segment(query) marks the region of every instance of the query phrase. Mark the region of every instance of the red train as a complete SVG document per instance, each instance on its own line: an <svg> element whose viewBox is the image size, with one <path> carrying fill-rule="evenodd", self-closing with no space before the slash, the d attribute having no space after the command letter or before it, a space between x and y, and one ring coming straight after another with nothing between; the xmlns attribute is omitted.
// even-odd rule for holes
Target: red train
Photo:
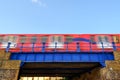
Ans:
<svg viewBox="0 0 120 80"><path fill-rule="evenodd" d="M39 52L43 50L44 47L44 50L50 52L55 50L60 51L75 51L79 49L81 51L102 51L104 48L104 51L112 51L114 47L115 48L118 50L120 49L120 34L1 34L0 37L0 49L6 49L8 47L8 43L10 43L10 51L13 52L19 52L21 50L24 52L31 52L33 49L35 52Z"/></svg>

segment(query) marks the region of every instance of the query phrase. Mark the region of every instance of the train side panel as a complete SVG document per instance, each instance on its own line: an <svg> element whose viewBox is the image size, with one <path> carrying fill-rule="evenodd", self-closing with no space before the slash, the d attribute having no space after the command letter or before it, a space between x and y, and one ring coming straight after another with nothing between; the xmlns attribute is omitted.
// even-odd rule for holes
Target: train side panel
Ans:
<svg viewBox="0 0 120 80"><path fill-rule="evenodd" d="M52 52L50 51L55 51L55 48L57 51L61 51L63 52L68 50L69 51L78 51L76 50L80 49L80 51L84 51L87 52L92 50L93 51L103 51L103 47L104 49L104 51L112 51L113 49L113 43L112 45L113 41L115 43L114 46L116 46L117 51L118 50L120 50L120 34L4 34L0 35L0 49L4 49L8 47L7 46L9 42L11 43L10 48L11 51L15 52L19 52L21 50L25 52L29 52L33 51L38 52L43 50L43 45L45 45L45 51ZM35 47L34 49L31 47Z"/></svg>

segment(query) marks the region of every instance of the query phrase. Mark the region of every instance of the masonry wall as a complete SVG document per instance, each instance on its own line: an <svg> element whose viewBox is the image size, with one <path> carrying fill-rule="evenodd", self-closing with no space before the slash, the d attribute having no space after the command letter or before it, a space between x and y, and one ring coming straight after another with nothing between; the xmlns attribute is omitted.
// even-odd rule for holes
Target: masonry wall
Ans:
<svg viewBox="0 0 120 80"><path fill-rule="evenodd" d="M93 70L90 72L88 72L78 77L74 78L74 80L120 80L120 51L115 51L114 54L115 60L111 61L106 61L105 64L106 62L106 67L104 68L97 68ZM17 60L9 60L10 58L11 53L7 53L2 50L1 52L0 50L0 80L17 80L18 78L18 77L20 66L21 61Z"/></svg>
<svg viewBox="0 0 120 80"><path fill-rule="evenodd" d="M18 77L20 66L21 61L17 60L16 60L12 61L14 60L9 60L10 58L11 53L7 53L3 50L0 50L0 80L17 80L18 78Z"/></svg>
<svg viewBox="0 0 120 80"><path fill-rule="evenodd" d="M120 51L116 51L115 50L114 55L115 60L111 61L106 61L105 64L106 62L106 67L102 68L97 68L93 70L90 72L88 72L84 74L79 77L74 78L74 80L120 80Z"/></svg>

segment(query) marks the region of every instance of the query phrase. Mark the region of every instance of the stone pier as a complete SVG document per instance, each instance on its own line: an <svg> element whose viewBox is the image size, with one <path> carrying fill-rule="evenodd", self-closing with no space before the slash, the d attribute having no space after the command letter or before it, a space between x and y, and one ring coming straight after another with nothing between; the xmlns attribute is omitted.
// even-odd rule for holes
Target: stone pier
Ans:
<svg viewBox="0 0 120 80"><path fill-rule="evenodd" d="M18 80L18 77L20 66L21 61L17 60L9 60L10 58L11 53L7 53L3 50L0 50L0 80Z"/></svg>
<svg viewBox="0 0 120 80"><path fill-rule="evenodd" d="M72 80L120 80L120 51L114 51L114 56L115 60L111 61L106 61L105 64L106 62L106 67L102 68L96 68L94 69L90 72L85 73L79 76L80 77L76 77Z"/></svg>

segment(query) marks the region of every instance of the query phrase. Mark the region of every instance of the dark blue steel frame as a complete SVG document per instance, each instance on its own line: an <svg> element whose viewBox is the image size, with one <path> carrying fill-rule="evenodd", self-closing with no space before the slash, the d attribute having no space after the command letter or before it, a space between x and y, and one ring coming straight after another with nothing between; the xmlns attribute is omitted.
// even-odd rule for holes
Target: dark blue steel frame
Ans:
<svg viewBox="0 0 120 80"><path fill-rule="evenodd" d="M108 60L114 60L114 57L112 52L103 52L105 53L97 52L69 52L71 53L65 52L44 52L46 53L42 52L35 52L37 53L29 52L30 53L26 52L27 53L23 52L25 53L12 53L11 60L21 60L22 62L21 66L26 62L99 62L104 68L105 64L105 61Z"/></svg>

